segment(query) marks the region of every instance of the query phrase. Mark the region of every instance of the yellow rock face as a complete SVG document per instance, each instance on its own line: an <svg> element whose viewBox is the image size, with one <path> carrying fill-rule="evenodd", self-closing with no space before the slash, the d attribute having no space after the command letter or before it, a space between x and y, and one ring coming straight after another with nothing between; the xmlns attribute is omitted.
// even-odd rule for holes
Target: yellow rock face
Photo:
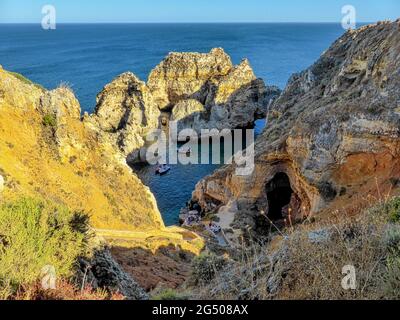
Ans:
<svg viewBox="0 0 400 320"><path fill-rule="evenodd" d="M99 132L94 128L80 121L80 106L72 92L67 88L61 88L48 92L20 76L16 76L1 69L0 74L0 173L4 180L4 189L1 196L5 200L22 196L38 196L62 203L74 210L81 210L91 215L92 225L96 228L127 230L162 230L164 226L153 195L132 172L114 146L98 138Z"/></svg>
<svg viewBox="0 0 400 320"><path fill-rule="evenodd" d="M196 53L171 53L150 73L147 85L154 98L154 100L160 109L168 108L171 104L173 105L183 99L187 99L201 92L206 82L211 79L221 77L227 75L233 67L230 57L220 48L216 48L206 54Z"/></svg>

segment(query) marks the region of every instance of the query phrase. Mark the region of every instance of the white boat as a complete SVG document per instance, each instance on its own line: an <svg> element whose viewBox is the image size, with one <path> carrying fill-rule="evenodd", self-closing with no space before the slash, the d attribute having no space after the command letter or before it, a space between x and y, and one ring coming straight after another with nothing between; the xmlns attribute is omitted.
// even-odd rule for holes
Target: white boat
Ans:
<svg viewBox="0 0 400 320"><path fill-rule="evenodd" d="M161 165L159 166L158 166L156 170L156 174L163 175L170 171L171 169L172 168L166 165Z"/></svg>

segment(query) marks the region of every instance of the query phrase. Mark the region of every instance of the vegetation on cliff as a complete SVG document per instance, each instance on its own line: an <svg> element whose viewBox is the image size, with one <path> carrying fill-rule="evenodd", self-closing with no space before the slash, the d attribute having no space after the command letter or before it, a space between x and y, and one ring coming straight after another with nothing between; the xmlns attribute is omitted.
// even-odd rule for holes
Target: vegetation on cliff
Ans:
<svg viewBox="0 0 400 320"><path fill-rule="evenodd" d="M319 60L308 69L292 77L284 91L272 104L266 129L256 142L256 165L252 175L244 177L235 176L234 165L226 166L199 182L193 194L193 201L199 203L205 213L226 224L222 226L233 248L210 247L215 251L226 251L230 257L227 266L215 274L213 280L199 288L194 288L194 296L202 298L231 299L399 299L400 260L399 189L400 166L399 145L400 138L399 85L400 20L369 25L346 33L324 52ZM344 266L355 267L356 289L345 290L342 286Z"/></svg>
<svg viewBox="0 0 400 320"><path fill-rule="evenodd" d="M0 206L0 299L5 299L14 295L24 286L34 284L43 277L44 267L51 266L56 272L55 276L62 278L72 277L78 256L85 256L88 240L88 217L81 212L72 212L63 206L52 203L29 198L23 198L13 202L5 203Z"/></svg>
<svg viewBox="0 0 400 320"><path fill-rule="evenodd" d="M193 195L193 200L198 201L205 211L212 209L214 204L222 206L220 217L226 211L233 216L234 223L230 226L239 232L249 227L257 234L263 230L267 233L269 220L279 224L286 222L300 222L309 217L345 207L357 207L367 195L377 196L376 192L395 194L399 191L400 165L400 114L399 110L400 92L399 61L400 43L400 20L369 25L356 30L350 30L332 44L310 68L292 76L283 92L271 105L267 126L255 145L255 168L251 176L236 176L234 165L227 166L199 182ZM278 195L283 193L287 196L282 200ZM236 210L225 210L234 206Z"/></svg>
<svg viewBox="0 0 400 320"><path fill-rule="evenodd" d="M0 291L0 298L30 297L117 298L145 299L149 296L130 276L152 274L151 281L142 283L152 290L168 268L192 257L184 252L198 255L203 248L203 240L196 234L177 227L165 228L153 196L126 164L144 143L143 135L159 125L161 110L196 127L244 127L270 108L267 128L256 143L256 164L253 176L236 177L232 166L224 167L197 185L193 198L209 216L216 215L228 235L225 249L211 243L209 250L226 254L221 256L206 252L193 260L191 276L183 295L170 290L154 295L161 298L187 297L187 290L192 290L193 297L221 299L338 299L394 299L400 297L400 199L391 197L399 193L400 166L399 129L399 35L400 21L367 26L347 33L332 45L312 67L293 76L285 90L273 104L268 104L277 93L255 77L247 60L235 67L222 49L214 49L208 54L171 53L151 74L147 85L131 73L120 75L99 94L95 114L82 117L79 103L71 90L65 85L49 92L21 76L0 69ZM52 265L60 277L60 292L47 293L38 287L42 267ZM168 263L157 268L133 268L132 263L137 248ZM344 265L356 269L357 287L347 291L341 285ZM88 223L112 248L88 248ZM188 272L183 267L173 285L179 285ZM77 290L75 283L82 284L81 291ZM169 250L171 245L181 250Z"/></svg>
<svg viewBox="0 0 400 320"><path fill-rule="evenodd" d="M90 122L82 120L79 103L71 89L63 84L53 91L48 91L0 68L0 199L3 204L18 203L1 212L4 234L0 232L0 237L7 236L8 240L4 242L0 256L5 271L2 287L3 297L29 294L46 297L61 297L63 293L59 292L49 296L35 282L38 268L47 262L57 269L59 265L52 265L53 260L63 264L64 268L57 271L63 278L75 272L81 275L80 268L84 268L85 279L90 274L87 291L96 295L105 288L111 293L117 292L129 299L146 299L147 295L114 259L107 247L90 247L90 257L81 256L79 235L63 234L64 238L58 237L58 226L40 224L48 218L58 224L55 216L70 212L85 212L99 242L104 242L103 237L110 242L114 239L123 240L131 247L142 247L150 244L154 250L163 245L175 245L194 252L202 249L201 239L179 228L165 228L154 197L150 191L131 170L115 142L102 138L103 130ZM74 289L74 282L65 282L62 277L59 287L66 295L84 298ZM8 234L5 225L13 225L13 215L20 217L20 230L15 238ZM46 236L35 230L40 227L48 231L46 241L40 236ZM27 201L20 198L42 199L43 204ZM35 256L34 251L44 249L43 260L40 255ZM7 272L12 265L16 265L15 274ZM27 252L19 252L25 242ZM59 251L55 251L55 243L61 243ZM78 262L84 257L86 261L84 267ZM31 225L39 218L39 226ZM63 253L67 255L64 260L59 255ZM53 207L64 208L51 211ZM78 282L82 287L81 278Z"/></svg>
<svg viewBox="0 0 400 320"><path fill-rule="evenodd" d="M108 141L99 141L100 129L81 122L81 112L79 103L70 89L64 85L52 91L46 91L0 68L0 173L4 181L4 189L0 196L5 200L13 200L21 196L39 197L63 204L72 210L88 212L91 220L91 225L95 228L131 230L162 229L164 226L154 197L127 165L124 158L119 152L117 147Z"/></svg>
<svg viewBox="0 0 400 320"><path fill-rule="evenodd" d="M369 199L365 206L372 206L361 210L356 216L342 212L332 212L330 218L311 221L274 232L266 242L243 243L230 252L229 258L225 257L224 265L221 269L221 259L209 254L204 256L201 264L195 263L196 267L193 275L197 280L185 289L191 291L191 298L208 299L261 299L350 299L400 299L400 221L398 217L400 213L400 198L396 197L391 199ZM342 272L346 266L354 267L355 275L355 288L342 287L346 274ZM207 274L206 281L202 281L203 274ZM197 271L202 266L202 272Z"/></svg>

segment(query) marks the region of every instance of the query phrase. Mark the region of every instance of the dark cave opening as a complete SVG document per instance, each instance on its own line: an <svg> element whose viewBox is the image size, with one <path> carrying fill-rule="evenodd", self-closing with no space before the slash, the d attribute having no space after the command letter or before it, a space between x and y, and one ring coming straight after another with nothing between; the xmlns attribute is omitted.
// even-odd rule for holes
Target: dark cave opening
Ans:
<svg viewBox="0 0 400 320"><path fill-rule="evenodd" d="M281 172L276 174L272 180L268 183L266 188L267 190L268 208L269 208L267 216L272 221L276 221L284 219L288 213L284 211L287 210L290 203L293 192L290 183L289 177L285 173Z"/></svg>

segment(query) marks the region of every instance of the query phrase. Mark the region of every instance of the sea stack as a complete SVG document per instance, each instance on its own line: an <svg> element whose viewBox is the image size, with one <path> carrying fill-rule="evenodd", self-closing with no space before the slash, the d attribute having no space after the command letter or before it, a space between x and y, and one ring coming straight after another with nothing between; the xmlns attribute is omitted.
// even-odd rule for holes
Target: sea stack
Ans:
<svg viewBox="0 0 400 320"><path fill-rule="evenodd" d="M201 129L232 129L252 126L256 120L266 116L268 106L280 93L278 87L267 87L262 79L257 79L247 59L245 59L237 66L233 65L230 57L220 48L216 48L207 53L171 53L157 66L151 72L147 83L141 81L133 74L129 72L118 76L99 93L94 115L86 120L93 123L103 131L106 139L113 140L125 155L129 163L143 160L140 156L140 149L146 145L145 136L153 129L168 127L168 121L177 121L178 131L189 127L199 133Z"/></svg>

